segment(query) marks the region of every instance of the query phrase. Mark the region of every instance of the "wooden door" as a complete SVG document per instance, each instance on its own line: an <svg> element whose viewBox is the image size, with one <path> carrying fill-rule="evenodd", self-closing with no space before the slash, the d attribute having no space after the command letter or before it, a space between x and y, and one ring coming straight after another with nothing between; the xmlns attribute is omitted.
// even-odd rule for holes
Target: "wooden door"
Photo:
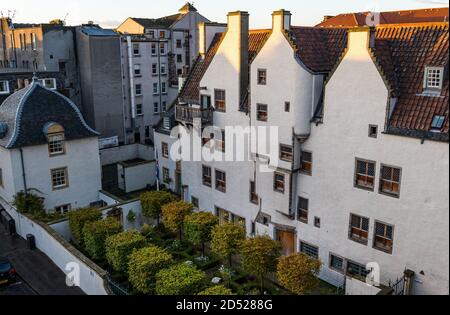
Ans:
<svg viewBox="0 0 450 315"><path fill-rule="evenodd" d="M294 232L282 231L278 231L277 234L277 238L280 243L281 243L282 249L282 254L285 256L291 255L291 254L295 253L295 234Z"/></svg>

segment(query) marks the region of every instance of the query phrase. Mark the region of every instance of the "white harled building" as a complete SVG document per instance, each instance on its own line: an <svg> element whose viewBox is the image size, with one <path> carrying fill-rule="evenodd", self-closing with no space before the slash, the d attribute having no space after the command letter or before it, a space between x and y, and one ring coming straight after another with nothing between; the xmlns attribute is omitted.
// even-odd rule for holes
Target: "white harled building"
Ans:
<svg viewBox="0 0 450 315"><path fill-rule="evenodd" d="M13 204L15 195L20 192L29 191L44 199L44 205L47 212L57 212L64 213L74 209L88 206L99 201L99 192L101 188L101 170L99 154L98 133L87 125L81 113L74 103L58 92L45 88L35 79L31 84L8 97L0 106L0 203L5 207Z"/></svg>
<svg viewBox="0 0 450 315"><path fill-rule="evenodd" d="M244 224L249 234L267 234L282 243L284 255L299 251L322 260L321 279L340 287L353 285L353 279L363 279L371 271L380 275L380 284L386 288L406 274L404 289L411 294L449 294L448 256L449 232L448 70L448 23L417 23L386 25L370 28L296 27L291 25L291 13L281 10L273 13L273 26L271 30L249 30L249 15L245 12L230 12L227 25L200 24L200 54L181 90L178 101L155 129L155 148L158 153L161 181L200 209L213 212L223 221L230 220ZM250 159L242 162L174 161L168 153L177 139L170 137L170 131L176 124L195 130L215 126L215 137L204 137L202 150L214 152L220 156L230 149L231 142L226 132L220 137L226 127L278 127L276 156L246 146L244 155Z"/></svg>

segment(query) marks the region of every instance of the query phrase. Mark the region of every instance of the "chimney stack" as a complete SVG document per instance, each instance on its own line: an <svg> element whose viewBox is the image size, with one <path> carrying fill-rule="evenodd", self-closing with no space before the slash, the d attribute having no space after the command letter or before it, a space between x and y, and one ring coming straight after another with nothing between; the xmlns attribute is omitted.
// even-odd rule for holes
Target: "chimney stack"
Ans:
<svg viewBox="0 0 450 315"><path fill-rule="evenodd" d="M249 43L249 16L248 12L242 11L237 11L228 13L228 26L227 37L230 37L233 42L232 44L232 48L235 54L235 65L239 74L240 104L242 102L247 92L249 81L249 57L248 53Z"/></svg>
<svg viewBox="0 0 450 315"><path fill-rule="evenodd" d="M282 31L290 30L291 26L291 17L292 15L290 11L287 11L283 9L273 12L272 17L272 28L275 32L275 30Z"/></svg>
<svg viewBox="0 0 450 315"><path fill-rule="evenodd" d="M227 28L227 24L213 23L208 23L203 22L199 23L199 54L204 58L216 34L225 32Z"/></svg>
<svg viewBox="0 0 450 315"><path fill-rule="evenodd" d="M369 27L359 27L361 28L351 29L348 32L348 39L349 37L348 46L348 51L349 55L356 57L366 53L369 48L374 48L375 44L376 36L375 28Z"/></svg>

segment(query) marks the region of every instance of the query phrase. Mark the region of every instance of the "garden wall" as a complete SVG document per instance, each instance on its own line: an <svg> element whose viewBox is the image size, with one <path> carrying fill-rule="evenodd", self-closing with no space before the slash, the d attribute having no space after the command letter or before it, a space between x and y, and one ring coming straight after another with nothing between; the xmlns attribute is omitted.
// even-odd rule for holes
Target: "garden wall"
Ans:
<svg viewBox="0 0 450 315"><path fill-rule="evenodd" d="M347 277L346 284L346 295L379 295L382 290L380 288L366 284L366 283L357 279L349 277Z"/></svg>
<svg viewBox="0 0 450 315"><path fill-rule="evenodd" d="M87 295L107 295L108 292L104 285L107 272L100 268L86 257L69 243L60 235L54 230L47 225L35 222L26 216L17 212L15 208L0 199L0 201L8 213L12 216L15 221L17 234L26 239L27 234L32 234L35 238L37 248L48 256L55 264L60 269L66 274L73 270L66 270L67 266L74 263L79 267L79 273L80 287ZM57 223L57 229L64 230L64 222Z"/></svg>

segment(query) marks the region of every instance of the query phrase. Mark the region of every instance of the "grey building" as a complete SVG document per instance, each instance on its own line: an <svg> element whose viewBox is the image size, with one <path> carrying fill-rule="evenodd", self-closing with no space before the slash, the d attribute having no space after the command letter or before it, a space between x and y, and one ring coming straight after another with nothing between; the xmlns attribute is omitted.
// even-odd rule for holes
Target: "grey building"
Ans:
<svg viewBox="0 0 450 315"><path fill-rule="evenodd" d="M10 76L14 73L38 72L59 73L62 79L58 88L64 95L70 98L80 107L80 90L78 82L77 63L75 44L74 28L65 26L63 21L57 20L47 24L19 24L15 23L9 18L0 18L0 73L6 73ZM9 92L15 92L12 87Z"/></svg>
<svg viewBox="0 0 450 315"><path fill-rule="evenodd" d="M100 138L106 138L117 137L119 142L124 142L124 124L121 59L120 48L120 38L117 33L112 30L107 29L103 29L96 25L84 25L76 28L76 38L79 69L81 90L82 90L82 108L88 123L100 133Z"/></svg>

